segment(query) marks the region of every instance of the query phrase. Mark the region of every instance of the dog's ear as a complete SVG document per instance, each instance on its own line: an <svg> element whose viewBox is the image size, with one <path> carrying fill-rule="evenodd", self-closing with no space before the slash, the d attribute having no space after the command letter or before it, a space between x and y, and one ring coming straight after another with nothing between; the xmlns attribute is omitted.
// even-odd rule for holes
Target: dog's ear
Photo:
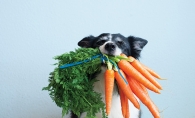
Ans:
<svg viewBox="0 0 195 118"><path fill-rule="evenodd" d="M129 36L128 39L129 42L131 47L131 54L134 58L138 59L140 56L140 54L143 48L148 42L147 40L140 38L132 36Z"/></svg>
<svg viewBox="0 0 195 118"><path fill-rule="evenodd" d="M78 42L78 46L86 48L88 48L92 47L93 42L95 38L94 36L89 36L82 39L82 40Z"/></svg>

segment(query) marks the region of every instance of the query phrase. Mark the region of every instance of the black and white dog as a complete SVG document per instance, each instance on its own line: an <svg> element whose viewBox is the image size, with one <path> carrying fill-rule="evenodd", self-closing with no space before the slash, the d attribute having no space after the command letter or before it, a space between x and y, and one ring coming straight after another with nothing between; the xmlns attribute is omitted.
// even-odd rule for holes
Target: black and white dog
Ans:
<svg viewBox="0 0 195 118"><path fill-rule="evenodd" d="M122 53L123 53L129 56L132 56L137 59L140 57L140 54L143 48L147 43L147 40L144 40L144 39L132 36L126 37L120 34L114 34L104 33L96 37L92 36L89 36L84 38L79 42L78 43L79 46L87 48L95 48L99 47L100 51L105 54L112 55L119 55ZM118 93L117 87L115 85L112 101L112 106L110 114L108 117L111 118L123 118L121 110L120 97ZM102 67L102 69L101 73L97 75L97 79L100 81L95 82L94 89L97 93L98 92L102 94L103 101L105 99L104 76L105 67ZM130 118L140 118L140 110L136 109L130 102ZM84 118L86 114L84 113L82 113L79 117L72 113L71 114L70 118ZM96 116L98 118L102 118L101 113L97 113Z"/></svg>

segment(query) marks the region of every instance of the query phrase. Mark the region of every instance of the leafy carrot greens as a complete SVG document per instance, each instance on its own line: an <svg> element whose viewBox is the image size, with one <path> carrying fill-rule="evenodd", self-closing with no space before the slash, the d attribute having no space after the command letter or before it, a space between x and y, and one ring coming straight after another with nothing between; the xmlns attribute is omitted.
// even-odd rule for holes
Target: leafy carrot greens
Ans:
<svg viewBox="0 0 195 118"><path fill-rule="evenodd" d="M100 49L84 48L79 48L74 51L57 56L53 59L58 60L58 63L57 63L53 65L57 65L53 72L50 73L49 82L48 86L43 88L43 90L48 90L49 94L52 99L56 104L58 106L62 108L62 117L66 114L71 110L76 114L79 116L81 112L87 112L87 118L94 118L96 113L103 111L103 117L106 117L105 112L105 105L102 100L100 93L95 92L93 89L93 84L97 81L94 77L93 79L95 73L99 73L101 70L101 63L102 63L100 58L90 58L96 55L97 55L101 54L99 50ZM71 64L69 65L75 64L83 60L88 60L88 62L83 62L75 66L68 67L64 69L59 68L61 67L65 64Z"/></svg>

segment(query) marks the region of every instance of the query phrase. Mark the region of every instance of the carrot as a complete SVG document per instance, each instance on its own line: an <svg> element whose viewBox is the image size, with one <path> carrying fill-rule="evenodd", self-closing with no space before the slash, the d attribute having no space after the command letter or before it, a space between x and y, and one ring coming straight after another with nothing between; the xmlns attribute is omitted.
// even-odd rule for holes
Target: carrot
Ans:
<svg viewBox="0 0 195 118"><path fill-rule="evenodd" d="M155 86L148 80L139 72L127 61L125 60L120 60L118 63L119 68L125 72L125 75L126 73L129 77L130 76L138 81L146 87L151 90L157 93L160 93L160 90Z"/></svg>
<svg viewBox="0 0 195 118"><path fill-rule="evenodd" d="M136 108L140 109L140 106L137 100L134 96L132 91L129 86L128 81L127 83L126 77L122 70L118 70L119 71L115 71L115 78L117 82L117 84L121 89L125 95L132 103ZM121 77L122 74L123 77ZM118 72L120 71L120 73ZM121 75L119 74L121 73ZM125 82L124 80L125 78Z"/></svg>
<svg viewBox="0 0 195 118"><path fill-rule="evenodd" d="M125 97L126 110L125 118L129 118L130 117L129 106L128 99L129 98Z"/></svg>
<svg viewBox="0 0 195 118"><path fill-rule="evenodd" d="M159 75L153 70L143 64L141 64L151 75L158 79L163 79L159 76L161 75Z"/></svg>
<svg viewBox="0 0 195 118"><path fill-rule="evenodd" d="M129 118L130 116L129 107L128 98L124 95L123 91L119 88L119 90L121 105L122 113L124 118Z"/></svg>
<svg viewBox="0 0 195 118"><path fill-rule="evenodd" d="M160 116L159 111L157 107L149 97L149 96L144 93L142 89L137 83L137 81L129 77L128 76L128 80L131 88L134 93L141 101L145 106L146 104L146 106L150 111L154 117L155 118L160 118Z"/></svg>
<svg viewBox="0 0 195 118"><path fill-rule="evenodd" d="M144 92L145 94L149 96L148 92L145 86L144 87L141 83L137 82L140 86Z"/></svg>
<svg viewBox="0 0 195 118"><path fill-rule="evenodd" d="M125 102L126 98L126 97L121 89L122 88L119 88L120 100L121 104L121 108L123 117L127 116L126 115L127 110L126 112L127 109L126 106L126 100Z"/></svg>
<svg viewBox="0 0 195 118"><path fill-rule="evenodd" d="M109 115L111 107L112 97L113 90L114 86L114 70L110 69L112 70L107 69L105 72L104 76L105 80L105 96L106 110L107 115Z"/></svg>
<svg viewBox="0 0 195 118"><path fill-rule="evenodd" d="M133 67L137 70L147 79L159 89L162 89L161 85L156 81L153 77L140 63L140 62L133 57L131 56L128 57L132 60L135 60L131 62L130 62Z"/></svg>

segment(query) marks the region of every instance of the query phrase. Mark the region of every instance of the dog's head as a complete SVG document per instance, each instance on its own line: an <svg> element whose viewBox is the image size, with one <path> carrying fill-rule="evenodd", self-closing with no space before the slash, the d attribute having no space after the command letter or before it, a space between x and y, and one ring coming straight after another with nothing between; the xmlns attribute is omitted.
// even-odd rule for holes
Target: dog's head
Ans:
<svg viewBox="0 0 195 118"><path fill-rule="evenodd" d="M128 56L132 56L137 59L140 57L140 54L143 48L147 43L148 41L144 39L132 36L126 37L120 34L114 34L104 33L96 37L92 36L89 36L84 38L79 42L78 43L79 46L87 48L95 48L99 47L100 51L105 54L116 56L116 55L120 55L122 53L126 54Z"/></svg>

